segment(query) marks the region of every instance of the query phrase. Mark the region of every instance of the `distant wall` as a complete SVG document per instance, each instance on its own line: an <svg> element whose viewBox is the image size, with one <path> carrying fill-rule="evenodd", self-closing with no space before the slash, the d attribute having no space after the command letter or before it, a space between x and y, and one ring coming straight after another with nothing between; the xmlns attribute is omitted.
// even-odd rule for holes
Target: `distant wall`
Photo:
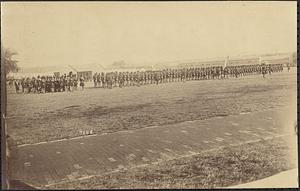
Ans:
<svg viewBox="0 0 300 191"><path fill-rule="evenodd" d="M208 61L204 61L184 62L179 64L176 66L180 68L185 67L203 67L220 66L224 66L225 64L225 59L221 59L219 60ZM271 56L266 56L261 58L262 63L264 60L266 63L273 64L282 64L287 65L289 62L291 65L292 60L296 60L295 59L291 59L290 55L286 54L287 55ZM253 57L251 58L233 58L228 60L227 65L227 66L242 65L250 65L259 64L260 60L260 58L258 57Z"/></svg>

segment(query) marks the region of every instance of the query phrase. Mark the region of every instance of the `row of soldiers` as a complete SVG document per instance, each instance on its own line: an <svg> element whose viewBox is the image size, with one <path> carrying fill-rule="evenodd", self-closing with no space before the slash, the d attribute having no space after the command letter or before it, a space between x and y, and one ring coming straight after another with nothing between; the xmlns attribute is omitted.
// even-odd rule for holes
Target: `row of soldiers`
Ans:
<svg viewBox="0 0 300 191"><path fill-rule="evenodd" d="M65 74L61 76L39 76L30 78L30 77L19 79L21 80L15 80L14 83L15 88L17 93L44 93L59 92L72 91L77 90L78 85L78 81L82 91L84 88L84 78L78 78L70 72L68 75Z"/></svg>
<svg viewBox="0 0 300 191"><path fill-rule="evenodd" d="M221 66L203 67L193 68L171 69L167 69L154 71L150 70L151 71L120 72L96 73L93 75L94 87L110 88L115 87L133 86L134 85L138 86L142 85L151 84L157 84L169 82L183 81L198 80L219 79L223 79L231 77L237 78L241 76L257 74L263 74L264 78L266 73L279 72L283 71L283 64L256 64L254 65L247 65L227 66L225 67Z"/></svg>
<svg viewBox="0 0 300 191"><path fill-rule="evenodd" d="M149 84L157 84L169 82L197 80L220 79L225 79L231 77L237 78L241 76L257 74L262 74L264 78L267 73L271 74L273 72L279 72L283 71L283 64L258 64L254 65L249 65L227 66L226 67L220 66L204 67L192 68L170 69L151 71L120 72L96 73L93 76L94 86L97 87L108 88L130 86L136 85L137 86ZM40 76L29 78L29 77L14 81L15 88L17 93L40 93L61 92L77 90L78 84L83 91L85 85L85 81L83 77L78 78L76 75L71 72L67 75L65 74L61 76L53 75L55 76Z"/></svg>

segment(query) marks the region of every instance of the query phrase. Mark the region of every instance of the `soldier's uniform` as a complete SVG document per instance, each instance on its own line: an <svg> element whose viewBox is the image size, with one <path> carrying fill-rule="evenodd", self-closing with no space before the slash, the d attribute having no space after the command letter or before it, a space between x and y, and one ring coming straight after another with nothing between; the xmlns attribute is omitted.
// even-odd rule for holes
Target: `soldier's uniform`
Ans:
<svg viewBox="0 0 300 191"><path fill-rule="evenodd" d="M271 75L273 69L272 68L271 64L270 63L268 68L269 72L269 75Z"/></svg>
<svg viewBox="0 0 300 191"><path fill-rule="evenodd" d="M267 69L265 64L263 63L261 67L262 72L263 76L264 79L265 77L266 72L267 74Z"/></svg>
<svg viewBox="0 0 300 191"><path fill-rule="evenodd" d="M97 74L96 72L93 76L94 86L95 87L97 87Z"/></svg>
<svg viewBox="0 0 300 191"><path fill-rule="evenodd" d="M129 72L126 72L125 74L125 78L124 82L125 80L124 85L127 86L128 86L129 80Z"/></svg>
<svg viewBox="0 0 300 191"><path fill-rule="evenodd" d="M106 82L106 73L104 73L102 72L101 78L101 82L102 88L105 88Z"/></svg>
<svg viewBox="0 0 300 191"><path fill-rule="evenodd" d="M113 72L113 77L114 87L117 87L119 79L118 78L118 73L117 70L114 74Z"/></svg>
<svg viewBox="0 0 300 191"><path fill-rule="evenodd" d="M75 90L77 90L78 84L78 80L76 76L74 79L74 86Z"/></svg>
<svg viewBox="0 0 300 191"><path fill-rule="evenodd" d="M19 93L19 89L20 91L18 80L17 82L15 79L14 84L16 91L16 93Z"/></svg>
<svg viewBox="0 0 300 191"><path fill-rule="evenodd" d="M158 85L159 81L159 77L160 79L159 74L157 70L154 74L154 79L157 85Z"/></svg>
<svg viewBox="0 0 300 191"><path fill-rule="evenodd" d="M118 77L119 81L119 87L122 88L124 84L125 78L125 77L124 73L122 73L120 72Z"/></svg>
<svg viewBox="0 0 300 191"><path fill-rule="evenodd" d="M84 78L82 77L80 77L80 85L83 91L84 89L84 84L85 86L84 82Z"/></svg>
<svg viewBox="0 0 300 191"><path fill-rule="evenodd" d="M97 86L97 87L101 87L102 83L101 85L101 73L100 73L96 76Z"/></svg>

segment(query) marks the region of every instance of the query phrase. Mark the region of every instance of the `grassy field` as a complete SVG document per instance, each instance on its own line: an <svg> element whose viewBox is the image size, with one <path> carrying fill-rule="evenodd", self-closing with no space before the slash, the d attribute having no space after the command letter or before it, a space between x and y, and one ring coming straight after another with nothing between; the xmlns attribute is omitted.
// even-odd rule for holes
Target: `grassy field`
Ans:
<svg viewBox="0 0 300 191"><path fill-rule="evenodd" d="M124 130L141 128L149 126L169 124L192 120L206 119L218 116L234 115L243 112L261 111L267 109L295 104L297 87L296 76L296 71L275 73L264 79L260 75L248 76L236 79L195 81L183 82L175 82L166 84L145 86L108 89L94 88L87 89L83 91L44 94L40 95L36 94L15 94L10 88L8 91L7 113L8 119L8 132L16 145L80 136L80 131L85 130L93 130L95 134L108 133Z"/></svg>
<svg viewBox="0 0 300 191"><path fill-rule="evenodd" d="M295 168L297 164L291 161L289 157L292 150L286 139L279 138L270 140L262 140L259 142L246 144L241 146L231 147L206 152L190 157L182 158L160 163L156 165L151 165L144 167L139 167L94 177L86 180L78 180L71 182L57 184L47 189L78 189L133 188L165 188L169 189L188 188L202 188L200 189L211 188L226 187L242 183L253 181L264 178L289 169Z"/></svg>
<svg viewBox="0 0 300 191"><path fill-rule="evenodd" d="M265 79L257 75L244 77L236 79L177 82L165 84L111 89L89 88L83 91L43 94L15 94L12 89L9 89L7 106L8 110L8 132L15 145L68 138L80 136L80 130L93 130L96 134L109 133L131 129L137 129L149 126L171 124L193 120L201 120L220 116L237 115L243 112L251 112L281 108L287 106L295 106L297 95L297 87L296 70L269 75ZM106 174L99 174L95 177L84 180L76 180L69 182L55 184L49 187L50 189L63 188L81 189L96 188L207 188L226 187L267 177L279 172L297 167L295 162L290 160L291 151L289 137L284 137L236 146L227 147L215 150L207 151L188 157L175 159L145 166L132 168Z"/></svg>

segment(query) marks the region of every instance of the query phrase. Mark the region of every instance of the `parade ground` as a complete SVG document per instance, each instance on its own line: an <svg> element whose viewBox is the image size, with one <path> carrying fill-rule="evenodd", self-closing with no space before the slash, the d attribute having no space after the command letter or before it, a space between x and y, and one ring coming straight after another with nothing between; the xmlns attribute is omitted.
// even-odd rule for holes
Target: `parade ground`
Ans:
<svg viewBox="0 0 300 191"><path fill-rule="evenodd" d="M295 139L297 86L296 67L289 72L275 73L264 78L260 74L220 80L208 80L166 83L166 84L106 89L89 87L82 91L41 94L16 94L8 87L7 114L8 134L10 138L11 152L12 178L23 181L37 188L155 188L192 188L227 187L260 179L297 167L296 148L291 144Z"/></svg>

